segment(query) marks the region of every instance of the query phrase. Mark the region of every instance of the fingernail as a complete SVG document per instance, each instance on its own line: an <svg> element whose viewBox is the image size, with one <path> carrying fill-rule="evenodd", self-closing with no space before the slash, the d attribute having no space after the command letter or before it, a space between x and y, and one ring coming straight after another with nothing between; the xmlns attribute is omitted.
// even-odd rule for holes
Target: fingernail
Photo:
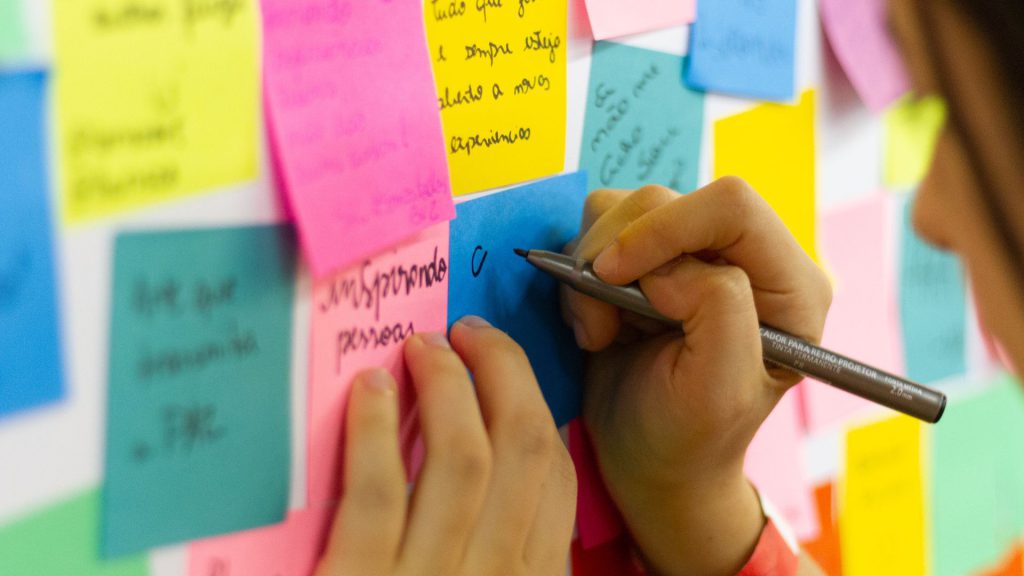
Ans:
<svg viewBox="0 0 1024 576"><path fill-rule="evenodd" d="M490 323L481 317L473 315L468 315L459 319L458 323L468 327L476 329L479 328L487 328L492 327Z"/></svg>
<svg viewBox="0 0 1024 576"><path fill-rule="evenodd" d="M618 239L604 249L593 262L593 270L600 276L605 277L614 273L617 269L620 249Z"/></svg>
<svg viewBox="0 0 1024 576"><path fill-rule="evenodd" d="M363 387L369 391L381 394L390 395L395 393L395 386L394 381L386 370L378 368L366 371L360 377L360 382Z"/></svg>
<svg viewBox="0 0 1024 576"><path fill-rule="evenodd" d="M589 343L589 338L583 325L578 319L573 319L573 330L578 347L585 350L588 349Z"/></svg>
<svg viewBox="0 0 1024 576"><path fill-rule="evenodd" d="M450 349L450 344L448 340L443 334L432 332L425 332L418 335L424 343L439 348Z"/></svg>

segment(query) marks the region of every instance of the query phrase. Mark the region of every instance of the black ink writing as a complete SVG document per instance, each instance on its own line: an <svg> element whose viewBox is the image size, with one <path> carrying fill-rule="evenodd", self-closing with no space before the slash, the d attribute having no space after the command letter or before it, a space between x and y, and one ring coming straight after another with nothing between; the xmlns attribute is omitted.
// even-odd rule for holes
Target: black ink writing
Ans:
<svg viewBox="0 0 1024 576"><path fill-rule="evenodd" d="M652 62L647 69L642 73L641 77L633 87L632 92L634 98L640 98L644 90L648 84L660 75L660 71L657 65Z"/></svg>
<svg viewBox="0 0 1024 576"><path fill-rule="evenodd" d="M508 43L500 44L493 42L489 42L486 46L475 44L465 45L466 55L465 60L478 59L486 58L492 67L496 58L502 55L510 55L513 53L511 48Z"/></svg>
<svg viewBox="0 0 1024 576"><path fill-rule="evenodd" d="M196 447L214 444L226 434L226 430L217 423L217 406L211 403L197 403L164 405L162 411L164 449L170 453L191 453Z"/></svg>
<svg viewBox="0 0 1024 576"><path fill-rule="evenodd" d="M389 347L402 342L414 333L413 323L411 321L405 324L398 322L382 326L364 327L353 326L339 331L336 340L336 373L341 373L343 357L352 352L372 350Z"/></svg>
<svg viewBox="0 0 1024 576"><path fill-rule="evenodd" d="M471 84L464 90L459 89L453 93L449 87L445 87L443 96L438 97L439 105L441 110L474 103L483 99L483 86L479 84L475 85Z"/></svg>
<svg viewBox="0 0 1024 576"><path fill-rule="evenodd" d="M552 64L556 61L558 48L561 46L561 37L556 34L552 34L542 35L542 31L536 31L525 37L524 46L526 51L542 51L547 50L549 53L549 60Z"/></svg>
<svg viewBox="0 0 1024 576"><path fill-rule="evenodd" d="M481 245L477 245L473 252L471 260L471 272L473 277L478 277L481 273L486 260L488 253ZM479 254L479 263L477 260Z"/></svg>
<svg viewBox="0 0 1024 576"><path fill-rule="evenodd" d="M144 26L161 25L166 16L159 3L137 2L129 2L110 8L98 8L93 14L93 22L97 29L103 31L124 30Z"/></svg>
<svg viewBox="0 0 1024 576"><path fill-rule="evenodd" d="M542 89L546 91L550 90L551 82L549 78L544 74L540 74L533 77L533 79L527 78L523 78L514 88L514 94L519 95L528 93L536 89Z"/></svg>
<svg viewBox="0 0 1024 576"><path fill-rule="evenodd" d="M603 185L610 185L619 172L623 169L628 162L634 149L638 146L643 137L643 132L642 127L638 126L633 129L630 135L629 139L621 140L617 146L617 151L606 154L602 162L600 170L600 178Z"/></svg>
<svg viewBox="0 0 1024 576"><path fill-rule="evenodd" d="M159 377L175 377L185 372L200 372L209 366L229 361L242 361L259 353L259 344L255 333L251 331L235 331L228 336L220 339L210 339L191 345L154 351L143 348L137 367L137 377L144 383Z"/></svg>
<svg viewBox="0 0 1024 576"><path fill-rule="evenodd" d="M518 14L519 18L524 18L525 14L526 6L530 4L534 3L538 0L518 0Z"/></svg>
<svg viewBox="0 0 1024 576"><path fill-rule="evenodd" d="M498 8L502 7L502 0L476 0L476 10L482 14L485 22L487 21L487 8Z"/></svg>
<svg viewBox="0 0 1024 576"><path fill-rule="evenodd" d="M434 20L439 22L461 16L465 14L467 10L466 1L457 1L452 0L447 2L439 2L439 0L431 0L432 13Z"/></svg>
<svg viewBox="0 0 1024 576"><path fill-rule="evenodd" d="M231 26L237 15L244 9L246 1L242 0L185 0L184 5L185 22L187 29L191 32L198 26L206 22L212 22L226 28Z"/></svg>
<svg viewBox="0 0 1024 576"><path fill-rule="evenodd" d="M510 145L520 141L529 141L531 137L531 129L522 127L502 132L495 130L491 130L490 134L486 135L476 134L463 137L459 136L452 137L450 141L450 154L456 154L464 151L469 157L475 149L480 147L489 148L494 146L506 144Z"/></svg>
<svg viewBox="0 0 1024 576"><path fill-rule="evenodd" d="M680 133L679 129L673 126L668 128L663 136L648 150L639 154L638 163L640 169L636 176L640 179L644 180L648 179L658 166L662 158L665 151Z"/></svg>
<svg viewBox="0 0 1024 576"><path fill-rule="evenodd" d="M132 294L132 303L135 314L149 318L163 312L173 315L180 314L179 300L182 289L178 281L172 278L167 278L153 283L144 278L139 278L134 282Z"/></svg>

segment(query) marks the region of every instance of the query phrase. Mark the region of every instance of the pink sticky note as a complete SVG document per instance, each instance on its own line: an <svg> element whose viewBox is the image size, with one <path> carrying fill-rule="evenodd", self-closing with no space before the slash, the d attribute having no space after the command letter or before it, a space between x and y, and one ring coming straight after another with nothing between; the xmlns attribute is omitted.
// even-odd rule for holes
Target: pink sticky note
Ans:
<svg viewBox="0 0 1024 576"><path fill-rule="evenodd" d="M270 123L285 189L298 222L299 234L315 276L320 277L383 249L432 224L454 217L444 140L423 25L423 5L419 2L337 2L330 0L263 0L266 96Z"/></svg>
<svg viewBox="0 0 1024 576"><path fill-rule="evenodd" d="M748 449L744 470L754 485L784 518L799 539L804 540L816 537L819 529L810 482L806 476L802 453L802 441L800 419L796 390L791 390L782 399L761 427Z"/></svg>
<svg viewBox="0 0 1024 576"><path fill-rule="evenodd" d="M910 89L909 78L897 46L889 33L886 21L886 0L820 0L821 18L833 50L859 96L870 110L878 113Z"/></svg>
<svg viewBox="0 0 1024 576"><path fill-rule="evenodd" d="M689 23L695 19L695 0L585 0L594 39L598 40L632 34Z"/></svg>
<svg viewBox="0 0 1024 576"><path fill-rule="evenodd" d="M824 214L820 231L824 263L833 279L833 302L827 318L823 340L823 347L889 372L900 374L903 370L903 358L896 299L896 270L894 258L894 206L884 193L880 192L867 199ZM868 401L819 382L806 381L801 384L808 429L812 431L839 423L872 406Z"/></svg>
<svg viewBox="0 0 1024 576"><path fill-rule="evenodd" d="M603 482L591 444L581 420L577 419L569 423L569 450L576 469L578 487L577 494L577 528L580 545L585 550L601 546L615 539L624 531L623 521Z"/></svg>
<svg viewBox="0 0 1024 576"><path fill-rule="evenodd" d="M329 507L290 512L284 523L194 542L189 546L188 576L308 576L313 573L328 535L334 512Z"/></svg>
<svg viewBox="0 0 1024 576"><path fill-rule="evenodd" d="M316 282L313 291L312 304L308 441L309 506L316 506L338 499L343 417L352 379L361 370L373 367L387 368L398 381L407 456L415 460L415 426L409 426L413 400L403 362L403 341L416 332L446 332L449 242L449 225L445 222L429 228L403 244Z"/></svg>

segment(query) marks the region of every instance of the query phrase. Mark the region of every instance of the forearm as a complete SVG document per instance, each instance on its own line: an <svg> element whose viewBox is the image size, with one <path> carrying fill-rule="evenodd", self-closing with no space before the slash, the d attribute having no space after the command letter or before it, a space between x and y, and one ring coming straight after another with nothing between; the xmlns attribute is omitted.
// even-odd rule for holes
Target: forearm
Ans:
<svg viewBox="0 0 1024 576"><path fill-rule="evenodd" d="M755 548L765 523L758 496L753 488L740 473L733 481L720 483L698 490L638 491L630 502L621 502L625 519L652 575L667 576L699 574L733 576L742 568Z"/></svg>

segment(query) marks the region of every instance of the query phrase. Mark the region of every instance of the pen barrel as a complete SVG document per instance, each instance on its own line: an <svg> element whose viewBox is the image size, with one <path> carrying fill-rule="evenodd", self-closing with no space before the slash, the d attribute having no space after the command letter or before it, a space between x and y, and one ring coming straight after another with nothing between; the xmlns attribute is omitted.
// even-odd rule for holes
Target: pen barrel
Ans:
<svg viewBox="0 0 1024 576"><path fill-rule="evenodd" d="M860 397L930 423L936 423L941 417L946 405L946 394L920 385L904 378L888 373L819 347L781 331L761 325L760 331L764 356L773 363L806 376L826 383Z"/></svg>

